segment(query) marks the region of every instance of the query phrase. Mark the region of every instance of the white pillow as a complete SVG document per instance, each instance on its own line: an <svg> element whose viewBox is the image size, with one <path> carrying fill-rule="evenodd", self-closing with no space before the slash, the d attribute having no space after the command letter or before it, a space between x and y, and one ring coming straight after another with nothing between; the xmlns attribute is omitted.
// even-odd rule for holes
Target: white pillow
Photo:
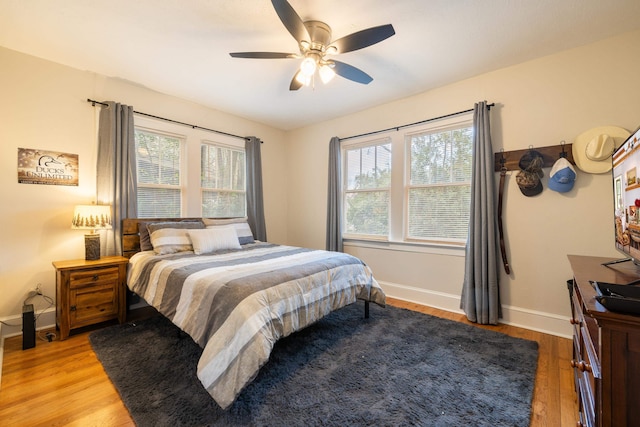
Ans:
<svg viewBox="0 0 640 427"><path fill-rule="evenodd" d="M203 254L225 249L241 249L235 227L231 224L226 226L220 226L209 229L188 230L188 234L191 240L195 254Z"/></svg>
<svg viewBox="0 0 640 427"><path fill-rule="evenodd" d="M207 228L213 228L226 225L233 224L236 230L240 244L242 245L255 242L251 229L247 221L246 217L242 218L220 219L213 219L203 218L202 220Z"/></svg>

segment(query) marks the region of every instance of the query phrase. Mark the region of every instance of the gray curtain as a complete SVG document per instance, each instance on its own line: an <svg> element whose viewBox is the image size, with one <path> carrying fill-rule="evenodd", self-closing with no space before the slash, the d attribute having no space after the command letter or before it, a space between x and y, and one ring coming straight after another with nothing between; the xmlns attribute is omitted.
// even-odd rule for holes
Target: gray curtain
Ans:
<svg viewBox="0 0 640 427"><path fill-rule="evenodd" d="M248 223L252 230L255 239L266 242L267 238L264 209L262 176L261 155L261 140L255 137L248 137L245 141L245 146L247 170L247 184L246 188L247 210Z"/></svg>
<svg viewBox="0 0 640 427"><path fill-rule="evenodd" d="M113 228L101 236L101 254L106 255L122 255L122 218L137 218L137 185L134 128L133 111L132 107L109 101L107 106L100 108L97 165L97 200L99 204L108 204L112 206Z"/></svg>
<svg viewBox="0 0 640 427"><path fill-rule="evenodd" d="M461 301L461 306L470 321L482 324L497 324L501 314L499 295L499 265L498 246L494 175L494 157L491 143L489 111L486 101L475 104L474 111L473 163L472 168L470 217L468 241L466 245L465 272Z"/></svg>
<svg viewBox="0 0 640 427"><path fill-rule="evenodd" d="M343 252L342 229L342 219L341 176L341 154L340 141L338 137L334 137L330 140L329 151L328 184L327 217L326 236L326 250L332 251Z"/></svg>

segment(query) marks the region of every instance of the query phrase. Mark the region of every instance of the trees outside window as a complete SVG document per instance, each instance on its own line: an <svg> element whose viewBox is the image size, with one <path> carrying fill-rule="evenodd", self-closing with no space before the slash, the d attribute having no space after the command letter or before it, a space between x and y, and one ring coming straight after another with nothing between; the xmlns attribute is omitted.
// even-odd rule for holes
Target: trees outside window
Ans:
<svg viewBox="0 0 640 427"><path fill-rule="evenodd" d="M181 156L184 137L169 135L154 131L135 128L137 170L138 202L138 217L143 218L150 218L155 217L164 218L181 217L182 198L181 175Z"/></svg>
<svg viewBox="0 0 640 427"><path fill-rule="evenodd" d="M391 143L388 141L349 149L346 150L346 180L344 190L344 201L346 232L347 235L375 238L385 237L389 234L391 167Z"/></svg>
<svg viewBox="0 0 640 427"><path fill-rule="evenodd" d="M466 243L469 221L473 131L471 116L437 124L405 134L392 130L388 136L374 140L343 144L343 162L344 179L343 188L344 224L343 237L347 239L378 240L399 242L450 244L460 246Z"/></svg>
<svg viewBox="0 0 640 427"><path fill-rule="evenodd" d="M201 170L202 216L207 217L241 217L246 216L246 168L245 153L242 149L223 146L208 142L201 145Z"/></svg>

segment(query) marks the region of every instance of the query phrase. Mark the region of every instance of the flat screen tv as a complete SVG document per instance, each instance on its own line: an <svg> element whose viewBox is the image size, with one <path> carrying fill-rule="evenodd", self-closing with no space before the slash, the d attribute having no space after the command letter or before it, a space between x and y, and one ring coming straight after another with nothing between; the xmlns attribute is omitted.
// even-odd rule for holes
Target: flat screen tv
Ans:
<svg viewBox="0 0 640 427"><path fill-rule="evenodd" d="M613 196L615 242L616 248L626 256L626 260L632 261L636 264L640 264L640 127L628 137L614 152L612 156Z"/></svg>

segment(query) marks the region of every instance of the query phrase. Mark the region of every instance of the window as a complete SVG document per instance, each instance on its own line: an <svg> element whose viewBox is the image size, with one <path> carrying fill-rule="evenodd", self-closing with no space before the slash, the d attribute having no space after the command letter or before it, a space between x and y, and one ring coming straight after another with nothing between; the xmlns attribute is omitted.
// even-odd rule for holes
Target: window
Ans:
<svg viewBox="0 0 640 427"><path fill-rule="evenodd" d="M465 241L467 237L470 206L470 191L472 159L472 127L464 127L430 132L424 132L407 136L408 170L409 176L407 182L407 238L422 240Z"/></svg>
<svg viewBox="0 0 640 427"><path fill-rule="evenodd" d="M182 202L181 173L181 154L184 138L136 127L135 133L138 193L137 197L138 207L138 217L142 218L161 217L180 217Z"/></svg>
<svg viewBox="0 0 640 427"><path fill-rule="evenodd" d="M389 232L390 196L391 172L391 144L389 140L369 145L346 150L346 167L344 193L345 218L346 234L374 238L387 237Z"/></svg>
<svg viewBox="0 0 640 427"><path fill-rule="evenodd" d="M246 169L245 154L243 149L228 147L205 142L201 146L201 178L202 200L202 217L242 217L246 215L246 189L245 185Z"/></svg>
<svg viewBox="0 0 640 427"><path fill-rule="evenodd" d="M472 140L473 132L471 115L430 123L427 127L408 133L390 131L385 139L351 142L343 146L343 166L344 176L343 191L344 239L381 240L392 242L443 244L463 246L467 239L470 209L470 191L472 160Z"/></svg>
<svg viewBox="0 0 640 427"><path fill-rule="evenodd" d="M213 134L209 130L136 115L135 139L136 143L138 198L138 218L210 217L246 217L246 160L244 148L245 144L244 139L226 135Z"/></svg>

